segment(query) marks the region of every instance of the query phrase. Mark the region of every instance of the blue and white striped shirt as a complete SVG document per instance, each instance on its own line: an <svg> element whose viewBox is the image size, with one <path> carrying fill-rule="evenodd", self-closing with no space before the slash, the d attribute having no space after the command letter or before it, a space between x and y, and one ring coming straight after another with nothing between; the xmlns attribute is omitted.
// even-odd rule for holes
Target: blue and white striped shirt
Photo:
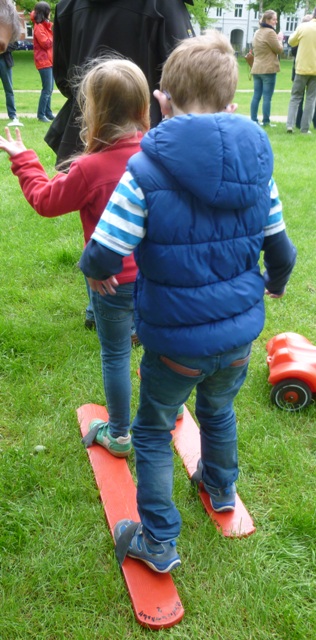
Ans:
<svg viewBox="0 0 316 640"><path fill-rule="evenodd" d="M146 234L146 222L148 211L144 194L130 172L126 171L119 182L108 203L91 238L111 250L123 256L130 255ZM275 181L272 177L269 183L271 202L268 224L264 229L265 237L274 235L285 229L285 224L283 219L282 206Z"/></svg>
<svg viewBox="0 0 316 640"><path fill-rule="evenodd" d="M141 189L137 184L130 172L126 171L112 195L106 207L92 236L93 239L115 252L123 256L129 255L144 237L146 233L146 220L148 212L144 195Z"/></svg>

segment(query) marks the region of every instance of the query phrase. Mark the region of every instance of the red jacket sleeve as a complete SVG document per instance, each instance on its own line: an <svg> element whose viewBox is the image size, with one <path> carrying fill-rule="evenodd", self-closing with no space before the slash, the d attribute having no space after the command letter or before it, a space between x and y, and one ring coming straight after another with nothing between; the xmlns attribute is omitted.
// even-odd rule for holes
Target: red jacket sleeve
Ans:
<svg viewBox="0 0 316 640"><path fill-rule="evenodd" d="M46 50L52 48L53 44L53 39L52 32L48 31L47 28L40 23L39 22L34 29L34 31L36 39L41 47L42 48Z"/></svg>
<svg viewBox="0 0 316 640"><path fill-rule="evenodd" d="M11 168L13 173L18 177L22 191L29 204L43 217L54 217L79 210L85 205L89 198L89 189L84 176L80 168L80 162L74 161L71 165L69 173L59 173L50 180L34 151L27 150L18 154L11 158L12 165Z"/></svg>

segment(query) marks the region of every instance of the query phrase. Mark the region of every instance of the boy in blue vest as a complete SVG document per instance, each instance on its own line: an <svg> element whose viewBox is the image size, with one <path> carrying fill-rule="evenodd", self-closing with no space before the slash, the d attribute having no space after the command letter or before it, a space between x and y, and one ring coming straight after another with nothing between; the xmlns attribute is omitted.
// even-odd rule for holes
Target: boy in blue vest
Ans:
<svg viewBox="0 0 316 640"><path fill-rule="evenodd" d="M141 560L156 572L169 572L181 563L175 545L181 526L180 515L172 499L173 481L173 455L170 443L178 409L196 387L196 415L200 425L202 479L214 510L219 512L234 510L238 471L236 421L233 402L246 377L252 341L258 337L264 325L264 293L281 298L295 262L296 251L286 234L278 192L272 176L273 156L267 134L245 117L234 114L235 106L231 104L237 86L237 65L233 50L226 37L214 30L210 36L201 36L181 42L171 54L164 66L159 90L155 92L165 120L145 135L141 145L142 151L131 158L126 171L111 198L81 259L81 267L92 288L104 295L115 295L115 274L121 271L123 257L134 251L139 270L135 293L135 317L137 333L145 349L141 365L140 405L132 427L138 484L137 501L141 523L122 520L115 526L115 540L120 554ZM263 249L265 271L262 276L257 262Z"/></svg>

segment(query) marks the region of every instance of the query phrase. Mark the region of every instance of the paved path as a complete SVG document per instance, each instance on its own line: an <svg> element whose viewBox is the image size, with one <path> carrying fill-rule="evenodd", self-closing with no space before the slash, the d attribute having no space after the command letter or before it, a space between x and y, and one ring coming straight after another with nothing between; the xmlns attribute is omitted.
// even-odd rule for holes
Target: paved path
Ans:
<svg viewBox="0 0 316 640"><path fill-rule="evenodd" d="M282 116L272 115L270 120L273 122L280 122L285 123L287 118L286 116ZM34 113L25 113L19 112L19 119L28 118L36 118L38 114ZM41 90L34 90L28 89L30 90L14 90L14 93L33 93L40 94ZM253 88L250 87L249 89L237 90L236 95L239 93L253 93ZM290 94L292 89L284 90L280 90L276 89L273 93L285 93ZM0 113L0 120L8 120L8 117L6 113ZM60 93L57 88L52 93L58 94Z"/></svg>
<svg viewBox="0 0 316 640"><path fill-rule="evenodd" d="M30 118L37 118L37 114L35 113L25 113L19 112L19 119ZM7 114L5 113L0 113L0 120L7 120L9 123L9 119Z"/></svg>
<svg viewBox="0 0 316 640"><path fill-rule="evenodd" d="M287 118L285 117L287 116L279 116L271 114L271 121L276 123L280 122L281 123L285 123ZM36 118L38 114L34 113L25 113L19 112L19 117L21 120L29 118ZM9 120L7 114L5 113L0 113L0 120Z"/></svg>
<svg viewBox="0 0 316 640"><path fill-rule="evenodd" d="M15 89L13 93L35 93L39 94L41 91L41 89L34 90L30 89L20 90ZM249 88L250 89L238 89L237 88L236 93L251 93L253 92L253 88ZM284 90L276 89L275 88L274 93L286 93L290 94L291 93L291 89ZM52 91L55 94L60 94L59 90L56 89Z"/></svg>

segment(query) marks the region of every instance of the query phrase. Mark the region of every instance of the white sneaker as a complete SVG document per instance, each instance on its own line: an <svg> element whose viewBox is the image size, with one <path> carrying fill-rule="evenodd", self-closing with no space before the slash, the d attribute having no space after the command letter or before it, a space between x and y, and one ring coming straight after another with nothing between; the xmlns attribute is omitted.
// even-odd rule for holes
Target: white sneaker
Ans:
<svg viewBox="0 0 316 640"><path fill-rule="evenodd" d="M21 123L17 117L13 118L8 124L9 128L11 126L24 126L23 123Z"/></svg>

